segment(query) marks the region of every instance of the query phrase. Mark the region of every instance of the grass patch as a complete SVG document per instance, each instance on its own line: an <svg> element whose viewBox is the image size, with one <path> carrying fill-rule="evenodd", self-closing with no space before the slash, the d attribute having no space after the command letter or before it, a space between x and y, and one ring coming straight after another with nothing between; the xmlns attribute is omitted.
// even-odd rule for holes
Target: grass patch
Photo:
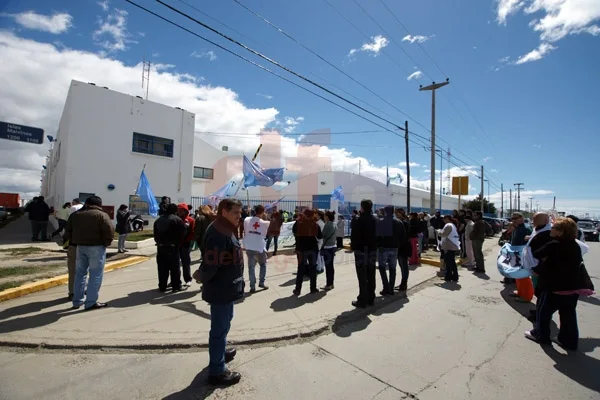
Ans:
<svg viewBox="0 0 600 400"><path fill-rule="evenodd" d="M31 275L41 273L46 273L59 268L64 270L64 265L60 265L48 266L26 266L8 267L0 268L0 278L3 278L11 276L16 276Z"/></svg>
<svg viewBox="0 0 600 400"><path fill-rule="evenodd" d="M0 253L5 253L11 256L23 256L40 253L44 252L47 250L37 247L24 247L22 248L18 248L0 249Z"/></svg>
<svg viewBox="0 0 600 400"><path fill-rule="evenodd" d="M127 236L127 241L136 242L142 241L148 239L153 238L153 231L152 229L148 229L142 231L129 233ZM115 233L114 239L118 239L118 233Z"/></svg>
<svg viewBox="0 0 600 400"><path fill-rule="evenodd" d="M0 291L2 291L13 288L18 287L27 282L25 281L6 281L8 282L4 282L0 283Z"/></svg>

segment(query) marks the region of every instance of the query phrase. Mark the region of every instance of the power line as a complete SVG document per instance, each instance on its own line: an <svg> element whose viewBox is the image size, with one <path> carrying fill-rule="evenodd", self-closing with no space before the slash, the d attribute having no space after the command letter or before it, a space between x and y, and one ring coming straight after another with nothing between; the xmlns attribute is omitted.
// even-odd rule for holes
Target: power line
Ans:
<svg viewBox="0 0 600 400"><path fill-rule="evenodd" d="M238 132L228 132L206 131L195 131L195 133L204 134L215 134L219 135L223 134L248 135L264 136L268 136L274 133L278 133L283 136L300 136L304 135L308 136L317 135L337 135L373 133L378 133L389 132L386 130L368 130L358 131L324 132L303 132L281 133L274 130L270 130L266 129L258 133Z"/></svg>
<svg viewBox="0 0 600 400"><path fill-rule="evenodd" d="M293 81L273 71L226 48L206 38L201 35L186 28L152 11L130 0L123 0L160 19L181 29L215 46L230 54L243 60L277 77L291 84L316 96L344 110L381 128L392 133L397 133L392 130L371 120L366 117L335 102L309 89L304 87Z"/></svg>
<svg viewBox="0 0 600 400"><path fill-rule="evenodd" d="M393 126L400 130L404 130L405 129L387 119L386 119L343 97L299 73L276 61L232 38L204 23L170 5L160 0L155 0L160 4L183 16L229 41L270 63L285 71L318 88L339 99L359 109L364 112ZM131 0L125 0L129 2Z"/></svg>

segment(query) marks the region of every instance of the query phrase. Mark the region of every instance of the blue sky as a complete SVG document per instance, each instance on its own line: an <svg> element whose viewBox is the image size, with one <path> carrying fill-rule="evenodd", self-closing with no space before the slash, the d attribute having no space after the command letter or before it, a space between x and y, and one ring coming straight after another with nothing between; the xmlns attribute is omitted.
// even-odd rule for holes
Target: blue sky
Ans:
<svg viewBox="0 0 600 400"><path fill-rule="evenodd" d="M516 182L525 182L525 197L532 195L546 208L556 194L559 206L581 211L587 209L600 214L600 191L595 182L600 140L596 132L599 120L596 96L600 89L596 71L600 70L599 4L593 0L577 2L587 12L573 12L575 1L525 0L466 0L458 2L382 0L407 27L406 31L378 0L360 1L361 6L379 23L379 27L351 0L308 0L301 2L266 0L245 0L246 4L411 117L408 130L429 137L431 105L431 92L419 92L419 85L450 78L451 84L437 92L437 145L451 148L455 163L472 170L483 164L492 183L490 193L497 193L501 182L507 190ZM237 100L249 109L276 109L279 113L267 125L286 128L291 134L329 127L334 132L373 130L381 129L238 59L122 1L98 2L89 0L71 1L0 1L0 29L20 39L52 44L57 49L79 50L135 67L145 54L156 64L171 65L169 72L194 76L198 85L227 88L238 94ZM171 4L318 82L335 85L375 107L368 109L402 126L406 117L249 13L233 1L189 1L214 18L236 29L235 33L177 0L168 0ZM343 148L378 169L404 161L403 139L388 132L331 136L331 148ZM266 63L151 0L137 2L253 60ZM413 142L411 160L423 166L410 171L416 180L428 180L429 153ZM367 39L326 3L328 2L367 35ZM422 78L407 80L408 75L421 71ZM28 10L48 20L25 15ZM355 102L337 88L331 89ZM471 185L478 188L480 183L472 179ZM103 81L100 72L95 82ZM3 100L11 97L3 92Z"/></svg>

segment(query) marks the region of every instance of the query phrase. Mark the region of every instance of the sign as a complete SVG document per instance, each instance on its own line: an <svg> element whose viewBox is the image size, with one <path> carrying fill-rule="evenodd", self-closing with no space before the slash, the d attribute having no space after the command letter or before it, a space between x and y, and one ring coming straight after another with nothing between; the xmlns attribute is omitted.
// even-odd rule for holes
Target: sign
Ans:
<svg viewBox="0 0 600 400"><path fill-rule="evenodd" d="M44 131L43 129L21 125L13 124L5 122L0 122L0 138L5 139L22 142L32 143L37 144L43 144Z"/></svg>
<svg viewBox="0 0 600 400"><path fill-rule="evenodd" d="M461 177L453 177L452 180L452 195L468 195L469 181L468 176L463 176Z"/></svg>

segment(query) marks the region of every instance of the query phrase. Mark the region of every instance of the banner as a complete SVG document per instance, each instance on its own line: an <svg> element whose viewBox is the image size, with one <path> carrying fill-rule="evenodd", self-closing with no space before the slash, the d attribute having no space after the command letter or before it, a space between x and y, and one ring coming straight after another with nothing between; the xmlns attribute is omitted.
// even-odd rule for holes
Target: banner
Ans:
<svg viewBox="0 0 600 400"><path fill-rule="evenodd" d="M280 235L278 239L278 245L281 247L290 247L295 246L295 238L292 231L293 225L295 224L295 220L291 222L287 222L282 224L280 232Z"/></svg>
<svg viewBox="0 0 600 400"><path fill-rule="evenodd" d="M518 246L514 246L509 243L507 243L501 247L498 254L497 263L498 270L501 275L508 278L521 279L531 276L531 271L523 266L523 253L524 245Z"/></svg>

